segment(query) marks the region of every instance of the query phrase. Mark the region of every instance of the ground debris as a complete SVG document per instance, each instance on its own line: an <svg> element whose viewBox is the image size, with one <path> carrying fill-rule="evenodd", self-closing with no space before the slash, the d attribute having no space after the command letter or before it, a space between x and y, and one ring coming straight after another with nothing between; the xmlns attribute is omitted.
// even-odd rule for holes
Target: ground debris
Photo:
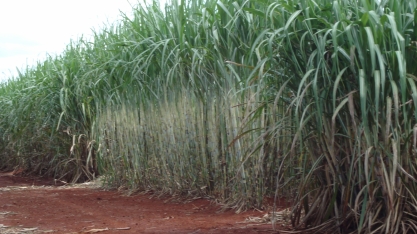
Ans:
<svg viewBox="0 0 417 234"><path fill-rule="evenodd" d="M248 223L269 223L267 224L274 222L285 222L289 221L290 211L288 208L280 211L274 212L270 212L265 214L261 217L255 217L251 216L247 218L246 218L245 222Z"/></svg>
<svg viewBox="0 0 417 234"><path fill-rule="evenodd" d="M102 232L110 230L109 228L104 228L102 229L92 229L84 231L78 232L72 232L69 234L86 234L95 233Z"/></svg>
<svg viewBox="0 0 417 234"><path fill-rule="evenodd" d="M16 227L12 227L6 226L2 224L0 224L0 233L5 234L36 234L45 233L45 231L41 231L37 228L32 228ZM48 232L47 230L46 232Z"/></svg>

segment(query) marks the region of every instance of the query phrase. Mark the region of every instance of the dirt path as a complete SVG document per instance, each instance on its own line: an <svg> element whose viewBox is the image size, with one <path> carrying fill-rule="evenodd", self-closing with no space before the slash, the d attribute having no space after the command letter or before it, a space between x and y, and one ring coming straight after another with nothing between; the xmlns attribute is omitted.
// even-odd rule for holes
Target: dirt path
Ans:
<svg viewBox="0 0 417 234"><path fill-rule="evenodd" d="M163 199L153 198L148 194L142 195L125 196L117 191L103 191L91 184L87 184L71 186L55 186L52 180L20 177L0 174L0 233L101 233L105 234L112 233L221 233L280 233L272 231L272 226L268 221L268 212L253 211L237 214L232 211L218 212L219 207L204 199L198 199L185 203L171 201L167 198Z"/></svg>

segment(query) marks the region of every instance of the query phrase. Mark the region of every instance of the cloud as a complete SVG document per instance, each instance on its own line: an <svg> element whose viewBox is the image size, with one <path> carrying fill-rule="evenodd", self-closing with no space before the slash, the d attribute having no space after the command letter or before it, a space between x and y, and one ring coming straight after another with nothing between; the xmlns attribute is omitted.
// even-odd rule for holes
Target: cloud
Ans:
<svg viewBox="0 0 417 234"><path fill-rule="evenodd" d="M58 0L14 0L12 1L0 1L0 81L8 78L12 75L17 75L15 67L25 67L26 64L33 65L39 60L43 60L47 53L52 55L61 53L72 39L76 39L84 35L88 40L92 34L92 30L100 30L105 24L109 24L120 18L120 10L130 16L132 9L132 5L126 0Z"/></svg>

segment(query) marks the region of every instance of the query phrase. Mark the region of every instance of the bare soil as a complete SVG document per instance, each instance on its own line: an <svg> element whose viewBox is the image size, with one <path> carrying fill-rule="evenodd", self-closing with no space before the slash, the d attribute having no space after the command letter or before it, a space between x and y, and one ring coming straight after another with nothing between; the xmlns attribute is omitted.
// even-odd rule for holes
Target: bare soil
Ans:
<svg viewBox="0 0 417 234"><path fill-rule="evenodd" d="M229 233L279 233L278 229L274 231L271 222L271 210L257 211L250 211L238 214L231 210L220 212L220 206L207 199L180 200L169 197L159 198L151 194L140 194L127 196L118 191L104 191L95 183L87 183L79 185L64 185L51 179L21 177L13 175L13 173L0 173L0 233L101 233L105 234L112 233ZM282 230L288 230L282 220L285 215L284 207L279 207L277 214L278 218L276 228Z"/></svg>

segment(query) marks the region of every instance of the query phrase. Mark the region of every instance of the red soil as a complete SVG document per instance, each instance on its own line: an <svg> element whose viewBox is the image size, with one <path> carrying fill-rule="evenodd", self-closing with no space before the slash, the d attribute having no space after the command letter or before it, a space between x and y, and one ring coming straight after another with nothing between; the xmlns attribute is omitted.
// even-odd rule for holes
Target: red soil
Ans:
<svg viewBox="0 0 417 234"><path fill-rule="evenodd" d="M105 191L89 186L56 186L52 179L26 178L0 173L0 233L50 233L91 233L100 232L104 234L111 233L253 233L279 233L279 231L274 232L271 224L264 222L248 222L248 220L256 220L250 217L263 217L268 211L251 211L237 214L233 211L219 212L220 207L205 199L198 199L186 202L176 202L172 199L153 198L148 194L126 196L117 191ZM278 224L277 227L283 229L282 225Z"/></svg>

